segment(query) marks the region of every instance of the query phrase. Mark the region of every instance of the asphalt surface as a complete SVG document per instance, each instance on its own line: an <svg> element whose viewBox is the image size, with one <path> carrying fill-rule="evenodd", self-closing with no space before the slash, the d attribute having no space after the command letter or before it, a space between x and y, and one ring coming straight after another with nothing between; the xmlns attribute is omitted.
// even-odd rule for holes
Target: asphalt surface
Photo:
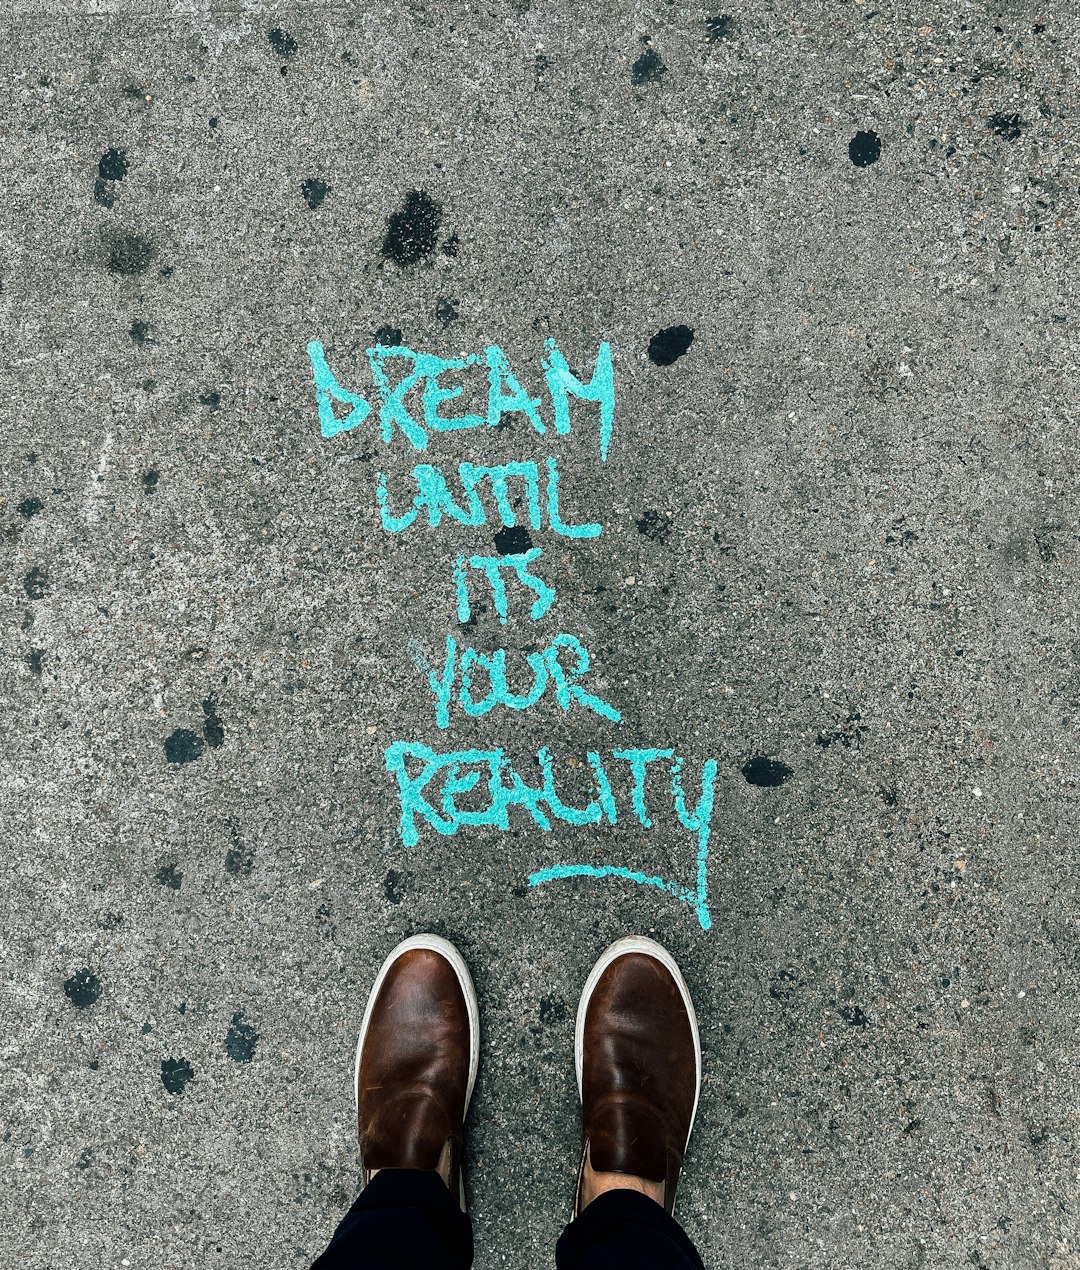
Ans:
<svg viewBox="0 0 1080 1270"><path fill-rule="evenodd" d="M701 1016L706 1081L678 1210L710 1267L1078 1267L1078 574L1075 213L1080 195L1079 19L1065 4L761 5L741 9L535 1L364 6L13 1L3 22L0 495L3 725L0 1001L4 1266L304 1268L325 1244L359 1184L349 1079L366 988L394 942L424 928L452 937L472 964L486 1023L467 1161L479 1267L544 1265L569 1212L579 1143L571 1044L577 994L599 951L627 932L660 938L681 962ZM566 802L585 808L598 754L617 810L596 825L542 824L525 805L442 835L427 816L407 847L388 747L503 753L536 789L546 747ZM500 348L547 430L518 408L482 428L384 440L367 349L380 342L451 360ZM603 530L575 540L541 522L498 542L499 522L382 527L377 481L401 513L418 463L438 467L459 497L460 464L544 463L557 458L562 516ZM531 708L467 714L457 696L441 729L425 671L455 646L506 652L514 686L559 632L589 649L583 685L622 721L548 690ZM529 547L554 605L534 621L515 580L504 624L475 570L467 625L459 621L454 560ZM558 434L542 364L549 339L583 380L610 344L615 408L607 460L600 459L597 406L571 401L569 434ZM636 815L626 750L656 748L681 757L688 800L717 761L707 862L674 811L666 758L648 771L646 816ZM377 405L365 423L324 438L307 346L315 340L340 386ZM666 887L613 876L529 880L565 864L643 874ZM445 413L488 407L482 365ZM446 795L454 812L485 807L477 789Z"/></svg>

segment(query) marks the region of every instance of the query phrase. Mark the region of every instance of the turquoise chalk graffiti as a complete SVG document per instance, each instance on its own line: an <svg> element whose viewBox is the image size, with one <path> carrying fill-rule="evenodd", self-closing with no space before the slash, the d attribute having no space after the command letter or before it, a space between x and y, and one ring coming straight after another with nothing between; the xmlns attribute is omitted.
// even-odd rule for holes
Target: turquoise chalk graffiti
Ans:
<svg viewBox="0 0 1080 1270"><path fill-rule="evenodd" d="M575 879L614 880L657 890L691 909L703 931L710 930L709 859L718 767L715 757L702 761L699 791L687 796L683 758L671 748L623 747L585 753L592 788L567 802L550 747L542 745L528 764L515 763L502 749L465 748L439 752L422 742L397 740L384 749L385 767L396 783L402 846L414 849L426 831L450 838L463 829L489 826L505 832L522 815L545 834L559 824L582 828L631 822L649 831L661 806L694 844L693 879L670 878L625 864L558 862L528 874L529 888ZM530 392L498 344L454 359L381 344L365 350L371 386L367 395L339 381L321 341L308 343L320 433L327 441L369 425L387 448L400 437L413 451L428 452L441 434L515 427L513 437L541 438L545 450L588 420L595 422L599 460L606 463L613 436L615 389L611 346L600 342L587 379L575 374L554 339L546 340L540 369L546 396ZM471 530L498 525L497 555L457 551L452 566L453 615L460 625L475 625L488 597L497 624L508 627L513 613L534 624L548 617L559 597L543 575L544 549L532 544L529 533L547 531L557 540L591 543L603 535L600 522L574 520L561 504L559 459L552 454L488 465L463 459L448 467L429 460L415 464L406 478L376 471L373 503L382 532L393 535L452 527ZM531 641L516 650L467 646L448 633L437 666L415 639L409 651L433 702L435 727L447 730L457 717L476 721L499 709L522 713L552 701L562 711L585 712L614 727L624 722L621 710L583 685L593 661L584 640L563 630L540 649ZM657 801L657 785L663 779L667 797Z"/></svg>

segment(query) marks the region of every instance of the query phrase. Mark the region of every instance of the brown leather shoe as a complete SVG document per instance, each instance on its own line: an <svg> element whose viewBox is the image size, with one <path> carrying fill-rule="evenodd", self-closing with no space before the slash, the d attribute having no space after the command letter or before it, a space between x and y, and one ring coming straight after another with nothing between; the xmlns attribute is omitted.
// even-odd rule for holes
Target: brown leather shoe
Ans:
<svg viewBox="0 0 1080 1270"><path fill-rule="evenodd" d="M464 1120L475 1083L479 1054L479 1012L475 991L467 966L454 945L436 935L422 934L403 941L388 956L375 980L362 1022L357 1049L355 1075L359 1139L365 1186L375 1170L386 1168L443 1169L464 1210L464 1188L461 1169Z"/></svg>
<svg viewBox="0 0 1080 1270"><path fill-rule="evenodd" d="M584 987L576 1018L575 1057L582 1106L583 1146L574 1213L580 1212L586 1161L597 1172L623 1173L663 1184L665 1210L673 1212L676 1186L697 1108L701 1079L701 1052L696 1018L687 986L673 958L660 944L643 937L630 937L612 944L599 958Z"/></svg>

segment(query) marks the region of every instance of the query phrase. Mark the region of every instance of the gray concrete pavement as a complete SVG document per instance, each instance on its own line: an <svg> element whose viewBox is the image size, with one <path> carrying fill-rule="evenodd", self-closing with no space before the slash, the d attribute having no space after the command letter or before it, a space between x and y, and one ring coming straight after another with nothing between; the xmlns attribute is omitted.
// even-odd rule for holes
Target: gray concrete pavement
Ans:
<svg viewBox="0 0 1080 1270"><path fill-rule="evenodd" d="M706 1085L679 1206L710 1267L1076 1267L1079 1263L1077 986L1078 543L1075 218L1080 190L1076 16L1067 6L839 3L718 8L516 0L370 5L12 1L4 25L0 306L4 319L0 589L4 726L0 940L5 1266L303 1267L322 1248L358 1186L349 1085L355 1031L373 972L398 938L428 927L455 939L473 966L486 1026L468 1161L479 1267L544 1265L571 1203L578 1134L571 1052L576 994L605 943L630 931L661 938L682 962L702 1019ZM528 812L403 847L388 745L503 751L535 783L549 746L568 800L589 801L589 752L656 747L684 756L688 797L717 760L703 928L693 902L619 877L528 882L560 862L624 868L694 887L696 840L676 819L661 766L649 772L649 829L633 813L628 763L609 763L619 823L543 830ZM497 344L551 423L541 359L551 338L580 376L610 342L616 398L610 453L599 461L595 408L576 402L569 436L539 435L520 411L497 427L435 435L424 453L366 423L322 437L307 343L320 340L340 385L377 400L365 351L379 339L452 360ZM542 462L557 455L563 513L604 526L593 540L529 529L556 607L533 622L516 591L504 626L490 596L467 628L455 615L454 557L497 553L494 524L384 531L375 498L380 471L399 511L415 464ZM437 664L448 637L480 650L540 651L560 631L589 647L588 687L622 714L620 724L552 698L439 727L418 658ZM455 410L487 401L475 368Z"/></svg>

